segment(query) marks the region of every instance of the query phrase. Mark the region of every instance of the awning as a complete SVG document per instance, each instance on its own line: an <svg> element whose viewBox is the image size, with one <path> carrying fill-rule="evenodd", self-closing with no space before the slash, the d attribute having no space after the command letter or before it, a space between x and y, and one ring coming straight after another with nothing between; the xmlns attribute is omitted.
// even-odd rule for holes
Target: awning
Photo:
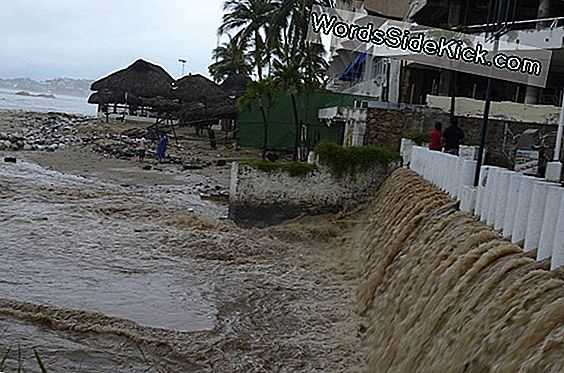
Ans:
<svg viewBox="0 0 564 373"><path fill-rule="evenodd" d="M363 66L366 61L367 55L366 53L359 53L356 57L341 74L339 77L339 80L348 81L353 81L361 77L362 71Z"/></svg>

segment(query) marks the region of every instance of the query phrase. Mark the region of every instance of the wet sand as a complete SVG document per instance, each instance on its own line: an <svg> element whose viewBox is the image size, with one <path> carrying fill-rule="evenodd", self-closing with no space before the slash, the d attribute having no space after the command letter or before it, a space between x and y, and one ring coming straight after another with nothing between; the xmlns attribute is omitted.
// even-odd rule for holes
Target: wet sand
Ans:
<svg viewBox="0 0 564 373"><path fill-rule="evenodd" d="M144 371L167 372L361 371L363 365L359 334L361 320L356 314L355 297L356 281L354 256L342 248L351 224L345 216L324 216L304 219L264 230L244 230L224 219L227 205L200 198L200 188L204 185L228 187L229 166L212 166L199 170L185 170L174 164L156 165L151 161L125 160L106 157L85 146L48 152L0 152L1 157L12 155L19 159L16 164L0 164L0 287L0 355L12 346L8 364L9 372L18 366L17 345L21 346L23 367L36 370L32 350L37 349L50 372L135 372ZM205 142L184 140L183 149L170 151L183 157L207 160L245 158L257 155L221 147L218 151L207 150ZM113 127L98 123L78 131L122 131L125 127ZM0 129L14 125L14 114L4 115L0 111ZM188 130L181 136L193 137Z"/></svg>

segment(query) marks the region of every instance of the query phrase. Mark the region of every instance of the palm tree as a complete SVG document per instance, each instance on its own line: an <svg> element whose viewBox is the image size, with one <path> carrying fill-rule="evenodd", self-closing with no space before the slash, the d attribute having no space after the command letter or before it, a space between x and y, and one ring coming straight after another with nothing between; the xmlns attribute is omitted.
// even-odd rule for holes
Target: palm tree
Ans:
<svg viewBox="0 0 564 373"><path fill-rule="evenodd" d="M306 48L306 41L309 23L313 6L321 6L335 8L337 0L282 0L280 5L273 18L273 29L272 36L277 39L282 39L284 43L289 45L288 51L289 55L295 55ZM350 2L350 0L345 0L344 2Z"/></svg>
<svg viewBox="0 0 564 373"><path fill-rule="evenodd" d="M277 60L276 59L273 64L275 71L274 79L276 86L286 92L291 98L295 129L295 138L293 156L294 160L298 160L299 156L299 149L302 141L300 136L302 127L298 112L297 101L297 95L306 91L309 87L308 83L304 78L303 74L301 74L299 65L292 61L286 65Z"/></svg>
<svg viewBox="0 0 564 373"><path fill-rule="evenodd" d="M237 102L239 109L249 108L254 102L258 103L263 123L263 147L262 158L265 158L268 147L268 123L265 108L264 100L266 99L266 104L269 109L274 105L276 88L274 80L270 78L268 78L258 81L249 81L246 94L240 97Z"/></svg>
<svg viewBox="0 0 564 373"><path fill-rule="evenodd" d="M240 74L249 75L252 70L252 61L250 57L247 53L248 45L246 40L240 40L230 37L229 36L229 41L214 49L212 57L217 61L208 67L209 71L216 82L220 82L232 75L236 75Z"/></svg>
<svg viewBox="0 0 564 373"><path fill-rule="evenodd" d="M238 30L235 35L235 39L244 40L250 43L254 46L254 60L257 71L258 79L262 81L263 75L263 67L265 63L266 50L266 30L274 11L278 8L279 4L277 0L228 0L223 4L223 9L226 13L223 17L223 21L218 31L221 34L234 30Z"/></svg>

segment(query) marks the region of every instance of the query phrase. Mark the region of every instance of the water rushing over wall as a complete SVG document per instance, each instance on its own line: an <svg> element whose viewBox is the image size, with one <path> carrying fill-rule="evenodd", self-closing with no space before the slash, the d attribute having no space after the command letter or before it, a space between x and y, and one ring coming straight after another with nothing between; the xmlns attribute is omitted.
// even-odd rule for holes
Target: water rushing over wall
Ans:
<svg viewBox="0 0 564 373"><path fill-rule="evenodd" d="M369 372L564 372L564 282L559 274L548 272L549 261L538 262L524 255L521 248L501 239L499 234L466 213L458 211L456 203L411 171L402 168L393 173L381 187L370 210L370 220L357 234L357 243L360 251L359 268L361 275L360 302L362 311L367 316L368 326L363 336L367 345Z"/></svg>

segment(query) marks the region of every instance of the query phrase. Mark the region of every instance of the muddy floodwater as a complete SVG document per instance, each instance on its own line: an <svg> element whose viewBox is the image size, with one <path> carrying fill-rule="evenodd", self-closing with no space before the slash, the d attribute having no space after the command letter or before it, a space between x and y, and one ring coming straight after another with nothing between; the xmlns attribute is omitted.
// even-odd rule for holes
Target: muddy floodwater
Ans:
<svg viewBox="0 0 564 373"><path fill-rule="evenodd" d="M0 162L0 361L7 356L5 372L38 372L34 351L40 355L49 372L461 372L562 372L564 368L564 274L550 271L548 261L538 262L472 216L459 210L456 202L411 171L399 168L382 184L369 204L351 204L338 214L304 217L265 229L241 229L226 219L226 204L201 198L197 185L224 188L229 184L229 165L211 167L199 173L170 165L156 165L106 157L77 148L52 152L18 152L16 164Z"/></svg>
<svg viewBox="0 0 564 373"><path fill-rule="evenodd" d="M115 372L262 371L341 371L362 364L356 347L358 323L353 314L353 286L345 273L333 280L327 270L338 263L330 258L320 262L315 248L297 245L315 239L315 235L291 226L270 231L241 230L222 218L226 215L226 205L203 200L189 189L189 185L202 181L193 175L188 182L182 175L161 173L165 181L144 180L139 167L117 164L101 173L91 172L86 175L51 170L32 161L20 160L15 164L2 163L0 170L0 359L8 351L7 371L15 371L20 366L33 371L38 369L32 351L37 349L50 372ZM337 235L329 231L327 241Z"/></svg>

